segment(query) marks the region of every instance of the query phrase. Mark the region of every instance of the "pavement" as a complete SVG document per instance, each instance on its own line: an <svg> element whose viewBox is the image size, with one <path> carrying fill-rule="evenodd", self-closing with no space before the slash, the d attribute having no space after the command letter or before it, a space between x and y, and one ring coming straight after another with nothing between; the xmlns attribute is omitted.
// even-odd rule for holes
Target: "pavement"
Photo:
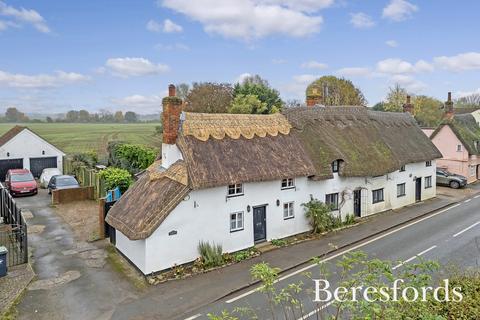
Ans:
<svg viewBox="0 0 480 320"><path fill-rule="evenodd" d="M249 269L255 264L263 261L280 268L285 273L302 266L315 256L323 256L402 225L413 219L417 219L453 204L463 198L463 194L457 197L443 196L404 208L372 216L364 223L329 234L317 240L309 241L267 252L256 258L186 279L171 281L142 290L136 288L109 264L94 267L86 261L103 258L99 246L76 241L68 225L63 222L49 205L51 199L45 194L41 192L38 196L18 199L19 206L30 210L34 215L29 225L36 225L40 232L30 235L29 243L33 248L33 265L38 277L18 306L19 319L172 319L183 319L216 301L221 301L225 297L249 289L254 283L251 279Z"/></svg>

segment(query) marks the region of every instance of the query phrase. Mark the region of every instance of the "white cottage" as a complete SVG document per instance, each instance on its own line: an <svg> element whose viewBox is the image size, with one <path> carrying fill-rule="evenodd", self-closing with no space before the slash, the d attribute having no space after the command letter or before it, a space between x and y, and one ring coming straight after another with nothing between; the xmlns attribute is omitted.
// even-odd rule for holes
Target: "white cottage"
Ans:
<svg viewBox="0 0 480 320"><path fill-rule="evenodd" d="M10 169L29 169L35 177L39 178L44 168L58 168L62 171L64 153L56 147L28 128L19 125L15 126L0 137L0 180L4 180L6 173Z"/></svg>
<svg viewBox="0 0 480 320"><path fill-rule="evenodd" d="M314 197L333 206L335 214L343 216L350 214L361 217L415 203L436 196L435 161L441 154L423 133L409 113L387 113L371 111L363 107L328 107L318 106L287 109L283 114L259 115L181 113L182 100L176 97L174 87L170 87L169 96L164 99L164 142L162 148L162 159L153 164L110 210L106 221L116 229L116 246L144 275L194 261L198 257L197 246L201 240L222 245L224 252L233 252L253 246L259 242L286 237L308 231L310 227L301 205Z"/></svg>

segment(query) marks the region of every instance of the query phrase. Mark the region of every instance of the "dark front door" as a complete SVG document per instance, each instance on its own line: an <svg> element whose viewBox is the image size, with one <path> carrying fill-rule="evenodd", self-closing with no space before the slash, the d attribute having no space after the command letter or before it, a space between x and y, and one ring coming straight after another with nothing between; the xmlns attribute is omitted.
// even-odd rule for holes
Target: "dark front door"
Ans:
<svg viewBox="0 0 480 320"><path fill-rule="evenodd" d="M421 194L422 178L416 178L415 183L415 200L418 201L416 202L421 201Z"/></svg>
<svg viewBox="0 0 480 320"><path fill-rule="evenodd" d="M359 190L354 190L354 214L356 217L360 217L361 215L361 189L357 189Z"/></svg>
<svg viewBox="0 0 480 320"><path fill-rule="evenodd" d="M266 240L266 209L265 205L260 207L254 207L253 210L253 215L254 235L254 242L258 242Z"/></svg>
<svg viewBox="0 0 480 320"><path fill-rule="evenodd" d="M9 169L23 169L23 159L7 159L5 160L0 160L0 181L4 181L5 179L6 174Z"/></svg>
<svg viewBox="0 0 480 320"><path fill-rule="evenodd" d="M39 178L44 168L57 168L57 157L43 157L41 158L30 158L30 170L33 176L37 178Z"/></svg>

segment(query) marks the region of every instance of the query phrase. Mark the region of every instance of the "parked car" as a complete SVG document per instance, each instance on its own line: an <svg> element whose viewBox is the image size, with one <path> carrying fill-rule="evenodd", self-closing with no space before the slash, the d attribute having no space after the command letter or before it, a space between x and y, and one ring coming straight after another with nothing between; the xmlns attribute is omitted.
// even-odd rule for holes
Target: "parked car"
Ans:
<svg viewBox="0 0 480 320"><path fill-rule="evenodd" d="M78 182L73 176L65 175L55 175L50 179L47 189L48 187L48 192L50 195L53 190L67 189L76 188L80 187Z"/></svg>
<svg viewBox="0 0 480 320"><path fill-rule="evenodd" d="M436 174L436 184L439 185L448 186L455 189L466 186L467 182L467 178L461 175L454 174L449 172L449 171L442 169L437 169Z"/></svg>
<svg viewBox="0 0 480 320"><path fill-rule="evenodd" d="M12 196L27 195L34 195L38 193L37 183L34 178L31 172L27 169L11 169L7 171L5 179L5 183L6 187L9 191Z"/></svg>
<svg viewBox="0 0 480 320"><path fill-rule="evenodd" d="M56 175L60 175L62 174L58 168L44 168L42 172L39 180L40 182L40 186L43 188L47 188L51 178Z"/></svg>

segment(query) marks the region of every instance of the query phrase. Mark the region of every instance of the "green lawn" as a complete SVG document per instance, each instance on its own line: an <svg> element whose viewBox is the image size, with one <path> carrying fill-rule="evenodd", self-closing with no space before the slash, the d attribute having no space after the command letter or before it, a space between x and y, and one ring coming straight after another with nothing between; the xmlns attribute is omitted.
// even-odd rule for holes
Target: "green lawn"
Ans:
<svg viewBox="0 0 480 320"><path fill-rule="evenodd" d="M68 154L93 150L97 152L101 158L106 155L106 148L109 141L121 141L152 146L159 148L161 145L161 137L155 133L155 127L159 125L158 123L124 124L107 124L49 123L31 123L27 124L19 124L26 126ZM14 124L0 123L0 134L2 134L14 126Z"/></svg>

